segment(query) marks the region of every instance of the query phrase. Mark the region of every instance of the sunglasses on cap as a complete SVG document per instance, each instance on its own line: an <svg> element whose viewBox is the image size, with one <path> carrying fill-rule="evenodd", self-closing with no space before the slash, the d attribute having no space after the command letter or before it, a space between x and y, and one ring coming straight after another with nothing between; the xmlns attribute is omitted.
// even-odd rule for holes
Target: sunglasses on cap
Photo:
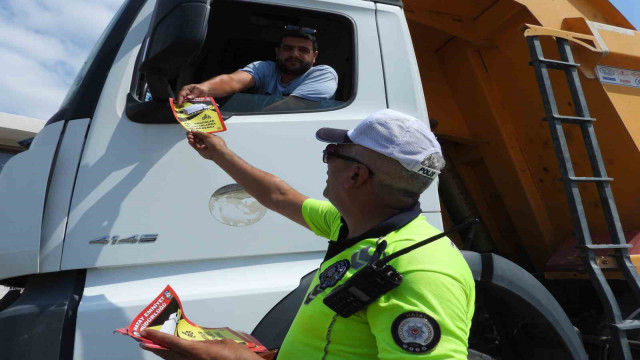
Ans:
<svg viewBox="0 0 640 360"><path fill-rule="evenodd" d="M328 158L331 157L353 162L360 164L366 167L371 175L374 175L374 172L365 164L359 160L355 158L342 154L341 154L336 151L338 145L334 144L328 144L323 152L323 162L328 164Z"/></svg>
<svg viewBox="0 0 640 360"><path fill-rule="evenodd" d="M287 25L284 27L284 31L297 31L310 35L315 36L316 32L316 30L310 28L297 26L295 25Z"/></svg>

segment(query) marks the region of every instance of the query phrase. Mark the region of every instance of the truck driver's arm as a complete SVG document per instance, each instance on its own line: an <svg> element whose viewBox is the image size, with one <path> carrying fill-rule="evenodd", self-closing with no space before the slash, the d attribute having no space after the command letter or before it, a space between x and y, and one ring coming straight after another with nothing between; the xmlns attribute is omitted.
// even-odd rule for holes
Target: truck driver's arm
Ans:
<svg viewBox="0 0 640 360"><path fill-rule="evenodd" d="M246 90L254 86L255 82L254 78L246 72L242 71L236 71L230 74L225 74L217 76L200 84L191 84L183 87L178 94L178 104L180 107L185 99L190 99L200 97L205 97L209 96L214 97L222 97Z"/></svg>
<svg viewBox="0 0 640 360"><path fill-rule="evenodd" d="M302 215L302 204L308 198L277 177L254 167L239 157L229 149L223 139L217 136L201 132L187 132L187 138L189 143L202 157L213 161L226 172L241 186L264 206L283 215L302 226L309 228Z"/></svg>

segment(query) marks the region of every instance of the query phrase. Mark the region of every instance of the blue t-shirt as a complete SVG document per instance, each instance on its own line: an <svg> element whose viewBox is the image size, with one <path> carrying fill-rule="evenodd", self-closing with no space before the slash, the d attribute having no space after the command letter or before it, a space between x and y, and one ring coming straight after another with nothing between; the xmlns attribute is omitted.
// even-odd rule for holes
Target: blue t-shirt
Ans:
<svg viewBox="0 0 640 360"><path fill-rule="evenodd" d="M249 73L255 79L255 92L259 94L277 95L284 96L296 96L308 100L317 101L333 99L337 87L338 77L334 69L326 65L321 65L310 68L307 72L286 84L281 83L280 78L280 74L277 69L276 64L272 61L256 61L239 70Z"/></svg>

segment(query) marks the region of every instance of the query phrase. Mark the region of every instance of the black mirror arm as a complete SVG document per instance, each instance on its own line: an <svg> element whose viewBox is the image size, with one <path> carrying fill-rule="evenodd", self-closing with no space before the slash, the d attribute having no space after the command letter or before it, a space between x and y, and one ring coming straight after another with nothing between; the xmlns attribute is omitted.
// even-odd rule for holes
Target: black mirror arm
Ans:
<svg viewBox="0 0 640 360"><path fill-rule="evenodd" d="M151 94L154 99L163 100L167 100L170 98L175 98L175 94L171 86L165 76L159 72L151 71L145 72L145 77L149 90Z"/></svg>
<svg viewBox="0 0 640 360"><path fill-rule="evenodd" d="M126 102L125 113L130 120L137 123L154 124L166 124L177 123L167 100L153 99L150 101L140 101L132 94L128 92Z"/></svg>

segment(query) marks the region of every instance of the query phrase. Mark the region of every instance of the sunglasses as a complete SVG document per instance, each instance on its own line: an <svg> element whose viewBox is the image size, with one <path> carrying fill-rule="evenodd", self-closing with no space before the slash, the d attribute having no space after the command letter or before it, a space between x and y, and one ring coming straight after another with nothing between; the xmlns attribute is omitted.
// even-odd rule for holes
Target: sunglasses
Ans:
<svg viewBox="0 0 640 360"><path fill-rule="evenodd" d="M309 28L305 27L301 27L293 25L286 25L284 28L285 31L299 31L309 35L315 36L317 30Z"/></svg>
<svg viewBox="0 0 640 360"><path fill-rule="evenodd" d="M371 175L374 175L374 172L365 164L359 160L355 158L342 154L341 154L336 151L338 145L334 144L328 144L323 152L323 162L328 164L328 158L331 157L353 162L360 164L366 167Z"/></svg>

